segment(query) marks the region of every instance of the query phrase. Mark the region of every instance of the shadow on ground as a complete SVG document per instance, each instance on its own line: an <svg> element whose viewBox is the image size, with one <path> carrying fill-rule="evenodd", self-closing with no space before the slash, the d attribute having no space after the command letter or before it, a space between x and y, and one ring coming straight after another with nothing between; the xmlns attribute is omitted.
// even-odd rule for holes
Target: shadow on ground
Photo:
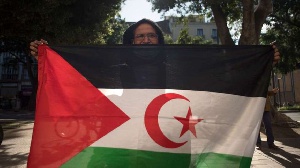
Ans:
<svg viewBox="0 0 300 168"><path fill-rule="evenodd" d="M261 152L269 158L273 160L281 165L286 168L299 168L300 166L300 157L298 152L298 154L286 151L288 147L290 147L297 148L299 151L300 145L300 138L296 138L290 139L284 138L286 139L279 139L275 141L279 141L285 145L285 149L281 148L277 149L279 150L269 149L267 146L267 142L262 142L262 146Z"/></svg>
<svg viewBox="0 0 300 168"><path fill-rule="evenodd" d="M0 168L9 168L22 167L26 166L27 161L29 152L28 147L27 148L29 141L28 139L21 138L26 134L31 133L32 129L31 127L27 128L21 127L21 126L34 122L32 121L21 121L17 122L1 122L4 128L4 139L2 144L0 147Z"/></svg>
<svg viewBox="0 0 300 168"><path fill-rule="evenodd" d="M292 120L288 117L284 115L281 115L281 118L272 124L272 127L275 140L278 143L282 143L282 145L286 146L283 148L279 148L278 150L269 149L266 141L262 141L262 150L261 150L266 156L275 161L279 163L284 167L289 168L296 168L300 167L300 158L299 154L300 146L300 123L297 122ZM261 127L260 131L262 136L262 137L266 138L264 127ZM276 144L279 146L280 147L280 144Z"/></svg>
<svg viewBox="0 0 300 168"><path fill-rule="evenodd" d="M1 165L0 167L7 167L5 168L13 167L17 167L21 165L23 165L27 163L28 153L18 153L12 154L5 151L10 150L8 149L13 148L14 145L1 145L0 150L0 157L2 161L1 160Z"/></svg>

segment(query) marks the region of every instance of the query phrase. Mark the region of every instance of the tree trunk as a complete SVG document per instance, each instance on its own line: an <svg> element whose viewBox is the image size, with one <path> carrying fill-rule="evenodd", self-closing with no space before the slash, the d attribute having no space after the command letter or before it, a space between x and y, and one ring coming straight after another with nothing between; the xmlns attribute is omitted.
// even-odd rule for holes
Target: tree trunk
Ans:
<svg viewBox="0 0 300 168"><path fill-rule="evenodd" d="M256 35L255 28L254 8L254 4L253 0L244 0L242 1L243 11L242 28L241 37L240 35L239 45L244 45L248 44L253 45L257 44L257 39L255 35Z"/></svg>
<svg viewBox="0 0 300 168"><path fill-rule="evenodd" d="M272 0L259 0L257 6L254 6L254 2L251 0L244 0L242 1L243 5L243 18L242 33L239 41L239 45L255 45L259 44L259 39L261 32L261 30L266 19L269 14L272 13Z"/></svg>
<svg viewBox="0 0 300 168"><path fill-rule="evenodd" d="M219 5L214 5L214 3L211 7L214 17L218 30L218 32L222 45L235 45L230 33L230 32L227 25L227 21L226 17L221 8Z"/></svg>
<svg viewBox="0 0 300 168"><path fill-rule="evenodd" d="M255 10L255 29L256 33L255 35L257 39L257 44L259 43L259 39L261 32L261 30L265 21L269 14L271 14L273 11L273 5L272 0L259 0L258 3L257 8Z"/></svg>

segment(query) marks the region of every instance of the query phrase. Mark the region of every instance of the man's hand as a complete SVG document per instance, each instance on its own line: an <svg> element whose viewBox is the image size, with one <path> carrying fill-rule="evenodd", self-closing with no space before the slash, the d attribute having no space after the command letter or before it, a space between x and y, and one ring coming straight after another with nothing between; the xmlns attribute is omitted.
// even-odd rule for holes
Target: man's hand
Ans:
<svg viewBox="0 0 300 168"><path fill-rule="evenodd" d="M279 88L273 88L272 90L275 95L279 90Z"/></svg>
<svg viewBox="0 0 300 168"><path fill-rule="evenodd" d="M275 44L276 42L275 41L271 43L272 46L274 50L274 57L273 62L273 66L279 62L280 58L280 53L278 49Z"/></svg>
<svg viewBox="0 0 300 168"><path fill-rule="evenodd" d="M42 44L48 44L48 42L43 39L39 40L41 41L36 40L30 43L30 49L31 51L30 52L33 57L35 57L35 59L38 59L38 46Z"/></svg>

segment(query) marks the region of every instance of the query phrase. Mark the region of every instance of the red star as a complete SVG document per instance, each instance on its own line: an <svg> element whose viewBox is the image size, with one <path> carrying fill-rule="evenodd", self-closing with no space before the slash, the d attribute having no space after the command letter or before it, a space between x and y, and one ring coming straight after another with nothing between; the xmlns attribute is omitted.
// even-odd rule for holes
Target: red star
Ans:
<svg viewBox="0 0 300 168"><path fill-rule="evenodd" d="M183 125L182 131L181 132L180 137L189 130L192 132L195 137L197 137L196 134L195 125L204 119L193 118L190 107L188 111L188 112L185 118L179 117L173 117L182 123Z"/></svg>

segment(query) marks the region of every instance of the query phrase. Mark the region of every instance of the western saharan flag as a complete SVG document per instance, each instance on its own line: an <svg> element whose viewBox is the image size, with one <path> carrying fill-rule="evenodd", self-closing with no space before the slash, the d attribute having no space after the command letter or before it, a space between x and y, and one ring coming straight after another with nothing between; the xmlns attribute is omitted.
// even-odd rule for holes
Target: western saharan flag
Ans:
<svg viewBox="0 0 300 168"><path fill-rule="evenodd" d="M272 67L273 51L272 46L187 46L168 45L164 46L142 46L58 47L39 46L38 72L39 86L37 96L37 106L31 148L28 163L28 168L45 167L81 167L143 168L148 167L152 168L223 167L250 167L265 102L270 73Z"/></svg>

